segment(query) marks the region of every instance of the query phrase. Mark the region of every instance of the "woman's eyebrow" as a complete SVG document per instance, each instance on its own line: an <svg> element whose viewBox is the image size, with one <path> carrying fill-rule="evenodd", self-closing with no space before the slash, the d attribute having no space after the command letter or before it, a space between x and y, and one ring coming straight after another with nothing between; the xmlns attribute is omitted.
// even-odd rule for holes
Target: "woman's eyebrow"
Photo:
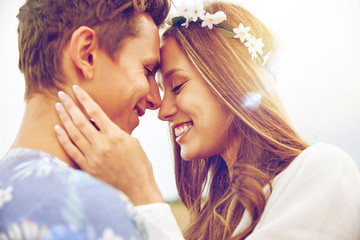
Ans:
<svg viewBox="0 0 360 240"><path fill-rule="evenodd" d="M166 79L170 78L173 74L177 72L182 71L182 69L180 68L174 68L164 73L164 78Z"/></svg>

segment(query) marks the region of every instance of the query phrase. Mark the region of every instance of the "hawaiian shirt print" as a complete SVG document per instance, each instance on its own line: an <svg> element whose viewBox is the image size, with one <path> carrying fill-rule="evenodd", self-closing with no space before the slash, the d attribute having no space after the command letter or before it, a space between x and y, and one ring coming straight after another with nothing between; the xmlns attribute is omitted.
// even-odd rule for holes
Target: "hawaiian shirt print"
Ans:
<svg viewBox="0 0 360 240"><path fill-rule="evenodd" d="M63 239L105 240L146 239L146 233L142 223L135 214L133 206L124 194L84 172L73 168L50 154L35 150L27 149L11 149L0 162L0 240L36 240Z"/></svg>

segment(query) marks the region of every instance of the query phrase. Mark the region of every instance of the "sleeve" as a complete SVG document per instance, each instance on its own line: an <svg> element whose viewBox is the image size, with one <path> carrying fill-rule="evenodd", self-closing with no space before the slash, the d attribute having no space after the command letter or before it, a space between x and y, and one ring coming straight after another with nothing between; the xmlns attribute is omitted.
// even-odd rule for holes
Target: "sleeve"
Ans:
<svg viewBox="0 0 360 240"><path fill-rule="evenodd" d="M306 239L329 240L351 240L360 239L360 176L358 168L352 158L341 150L332 146L324 144L318 144L307 149L295 159L291 165L279 176L274 180L273 187L273 191L270 197L260 220L254 230L246 239L251 240L273 239L282 240L301 240Z"/></svg>
<svg viewBox="0 0 360 240"><path fill-rule="evenodd" d="M152 240L165 240L169 239L174 240L182 240L184 239L180 229L172 213L169 205L164 203L155 203L153 204L141 205L135 207L135 212L142 220L148 233L149 239Z"/></svg>

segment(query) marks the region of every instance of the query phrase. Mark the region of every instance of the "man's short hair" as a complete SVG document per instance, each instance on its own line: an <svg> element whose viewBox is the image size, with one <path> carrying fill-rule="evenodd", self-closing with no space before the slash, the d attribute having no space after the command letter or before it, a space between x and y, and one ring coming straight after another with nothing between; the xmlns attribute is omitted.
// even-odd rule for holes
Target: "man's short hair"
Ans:
<svg viewBox="0 0 360 240"><path fill-rule="evenodd" d="M115 61L119 51L121 41L127 37L136 36L137 32L137 18L136 13L141 12L148 13L153 19L157 26L161 25L169 11L170 5L169 0L59 0L27 0L25 4L20 8L18 16L19 21L18 32L19 56L19 68L24 73L26 85L25 94L25 99L28 99L32 93L39 92L43 89L59 89L59 84L64 82L61 59L62 51L67 43L71 38L73 32L81 26L88 26L94 30L98 39L100 47Z"/></svg>

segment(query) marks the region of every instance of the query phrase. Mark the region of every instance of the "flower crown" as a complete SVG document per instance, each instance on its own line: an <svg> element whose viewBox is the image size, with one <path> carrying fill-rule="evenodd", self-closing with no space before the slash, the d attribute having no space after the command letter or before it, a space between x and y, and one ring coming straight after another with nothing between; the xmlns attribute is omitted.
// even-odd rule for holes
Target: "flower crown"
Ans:
<svg viewBox="0 0 360 240"><path fill-rule="evenodd" d="M188 27L190 22L195 22L200 23L202 27L207 27L212 30L214 26L226 37L233 38L237 38L247 47L252 58L252 60L259 55L263 60L262 66L264 66L268 60L271 53L271 51L269 52L263 57L263 50L264 44L261 38L257 38L249 33L250 29L250 26L245 27L241 22L237 28L234 28L231 24L224 22L227 18L226 14L220 10L214 14L212 14L203 10L202 6L198 4L193 6L193 7L185 5L183 2L178 10L178 14L170 18L167 22L169 25L180 26Z"/></svg>

